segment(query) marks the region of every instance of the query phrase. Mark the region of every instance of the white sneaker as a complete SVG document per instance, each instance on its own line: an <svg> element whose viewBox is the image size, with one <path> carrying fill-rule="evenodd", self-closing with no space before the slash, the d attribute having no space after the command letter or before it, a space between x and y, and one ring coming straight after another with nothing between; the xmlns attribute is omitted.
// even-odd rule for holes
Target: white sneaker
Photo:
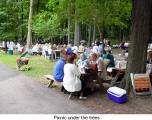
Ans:
<svg viewBox="0 0 152 120"><path fill-rule="evenodd" d="M88 98L86 97L84 97L80 96L79 98L80 100L84 100Z"/></svg>

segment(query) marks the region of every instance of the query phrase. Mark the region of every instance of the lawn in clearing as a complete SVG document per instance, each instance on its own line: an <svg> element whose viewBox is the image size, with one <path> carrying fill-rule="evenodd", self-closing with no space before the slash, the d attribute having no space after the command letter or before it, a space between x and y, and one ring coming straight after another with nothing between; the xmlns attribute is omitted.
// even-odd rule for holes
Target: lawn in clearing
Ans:
<svg viewBox="0 0 152 120"><path fill-rule="evenodd" d="M47 59L46 59L42 56L27 56L29 59L29 64L28 64L31 68L31 70L27 71L22 71L24 74L37 80L44 84L48 84L48 82L45 78L44 75L49 74L53 74L53 71L56 61L51 61ZM16 63L16 59L21 55L17 54L13 55L9 55L3 52L0 52L0 61L5 64L12 67L12 68L16 69L17 64Z"/></svg>

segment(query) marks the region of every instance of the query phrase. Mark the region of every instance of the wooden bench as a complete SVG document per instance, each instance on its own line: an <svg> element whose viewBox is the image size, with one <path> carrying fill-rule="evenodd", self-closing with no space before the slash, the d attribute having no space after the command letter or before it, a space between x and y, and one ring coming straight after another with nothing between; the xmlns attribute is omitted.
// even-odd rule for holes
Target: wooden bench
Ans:
<svg viewBox="0 0 152 120"><path fill-rule="evenodd" d="M44 75L45 78L50 81L47 87L50 88L48 87L52 87L53 83L57 80L54 80L54 77L51 75ZM68 99L71 99L73 94L74 93L70 93Z"/></svg>
<svg viewBox="0 0 152 120"><path fill-rule="evenodd" d="M44 75L47 80L51 80L50 81L47 87L52 87L52 86L54 82L55 81L53 76L51 75Z"/></svg>
<svg viewBox="0 0 152 120"><path fill-rule="evenodd" d="M44 76L48 81L49 79L49 83L47 87L53 87L53 85L56 86L61 87L62 86L62 82L60 82L56 81L52 75L44 75Z"/></svg>

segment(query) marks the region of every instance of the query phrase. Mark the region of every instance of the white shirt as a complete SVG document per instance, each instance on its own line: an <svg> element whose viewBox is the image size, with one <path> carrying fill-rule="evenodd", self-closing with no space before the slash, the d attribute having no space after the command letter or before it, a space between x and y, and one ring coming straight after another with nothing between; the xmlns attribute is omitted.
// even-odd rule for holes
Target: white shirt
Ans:
<svg viewBox="0 0 152 120"><path fill-rule="evenodd" d="M124 45L125 47L129 47L129 43L125 43Z"/></svg>
<svg viewBox="0 0 152 120"><path fill-rule="evenodd" d="M79 49L77 48L79 47L75 46L73 48L72 46L73 53L77 54Z"/></svg>
<svg viewBox="0 0 152 120"><path fill-rule="evenodd" d="M82 90L81 89L81 83L80 79L79 79L81 74L78 69L75 65L76 64L72 64L66 63L68 64L65 64L64 68L64 72L63 85L65 89L69 92L74 92Z"/></svg>
<svg viewBox="0 0 152 120"><path fill-rule="evenodd" d="M149 49L152 49L152 45L151 43Z"/></svg>
<svg viewBox="0 0 152 120"><path fill-rule="evenodd" d="M99 47L98 46L94 46L92 52L98 54L99 52Z"/></svg>

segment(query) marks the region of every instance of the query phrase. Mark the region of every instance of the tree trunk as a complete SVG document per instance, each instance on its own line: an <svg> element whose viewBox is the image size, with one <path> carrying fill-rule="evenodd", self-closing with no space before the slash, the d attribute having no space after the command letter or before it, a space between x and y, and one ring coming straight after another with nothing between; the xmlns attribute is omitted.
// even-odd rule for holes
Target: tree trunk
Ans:
<svg viewBox="0 0 152 120"><path fill-rule="evenodd" d="M104 24L104 20L102 23L102 38L101 42L105 41L104 40L104 38L105 34L104 36L105 30L104 26L105 28Z"/></svg>
<svg viewBox="0 0 152 120"><path fill-rule="evenodd" d="M23 8L24 10L23 1L23 0L22 1L21 9L22 11L21 17L22 19L22 26L24 24L24 13ZM23 27L21 28L22 30L22 34L21 32L22 36L22 41L24 38L24 32Z"/></svg>
<svg viewBox="0 0 152 120"><path fill-rule="evenodd" d="M37 0L37 15L39 12L39 0Z"/></svg>
<svg viewBox="0 0 152 120"><path fill-rule="evenodd" d="M5 52L6 54L8 50L7 45L7 41L3 41L5 42Z"/></svg>
<svg viewBox="0 0 152 120"><path fill-rule="evenodd" d="M78 21L76 19L75 24L75 31L74 40L74 44L75 46L79 46L80 38L80 26Z"/></svg>
<svg viewBox="0 0 152 120"><path fill-rule="evenodd" d="M104 26L102 26L102 30L101 32L100 27L98 23L97 24L98 30L100 35L100 39L102 43L103 49L102 47L103 51L102 49L103 53L105 50L104 51L105 46L104 39ZM104 21L103 24L101 25L104 25Z"/></svg>
<svg viewBox="0 0 152 120"><path fill-rule="evenodd" d="M123 33L121 28L120 27L119 36L119 41L121 44L123 37Z"/></svg>
<svg viewBox="0 0 152 120"><path fill-rule="evenodd" d="M88 33L89 31L88 40L88 45L91 46L91 38L92 26L90 22L89 27Z"/></svg>
<svg viewBox="0 0 152 120"><path fill-rule="evenodd" d="M147 52L148 42L150 38L150 18L151 14L152 0L133 0L132 16L131 19L132 24L131 29L131 34L130 38L131 40L130 42L129 55L127 67L127 71L125 76L123 80L121 85L125 85L123 86L129 93L131 86L130 73L145 73L146 71L146 66Z"/></svg>
<svg viewBox="0 0 152 120"><path fill-rule="evenodd" d="M33 16L34 2L34 0L30 0L30 9L29 16L28 25L28 29L27 42L27 49L30 49L30 44L32 40L32 35L31 24Z"/></svg>
<svg viewBox="0 0 152 120"><path fill-rule="evenodd" d="M68 44L70 44L70 16L68 19Z"/></svg>
<svg viewBox="0 0 152 120"><path fill-rule="evenodd" d="M93 36L93 41L95 44L96 34L96 26L94 24Z"/></svg>

